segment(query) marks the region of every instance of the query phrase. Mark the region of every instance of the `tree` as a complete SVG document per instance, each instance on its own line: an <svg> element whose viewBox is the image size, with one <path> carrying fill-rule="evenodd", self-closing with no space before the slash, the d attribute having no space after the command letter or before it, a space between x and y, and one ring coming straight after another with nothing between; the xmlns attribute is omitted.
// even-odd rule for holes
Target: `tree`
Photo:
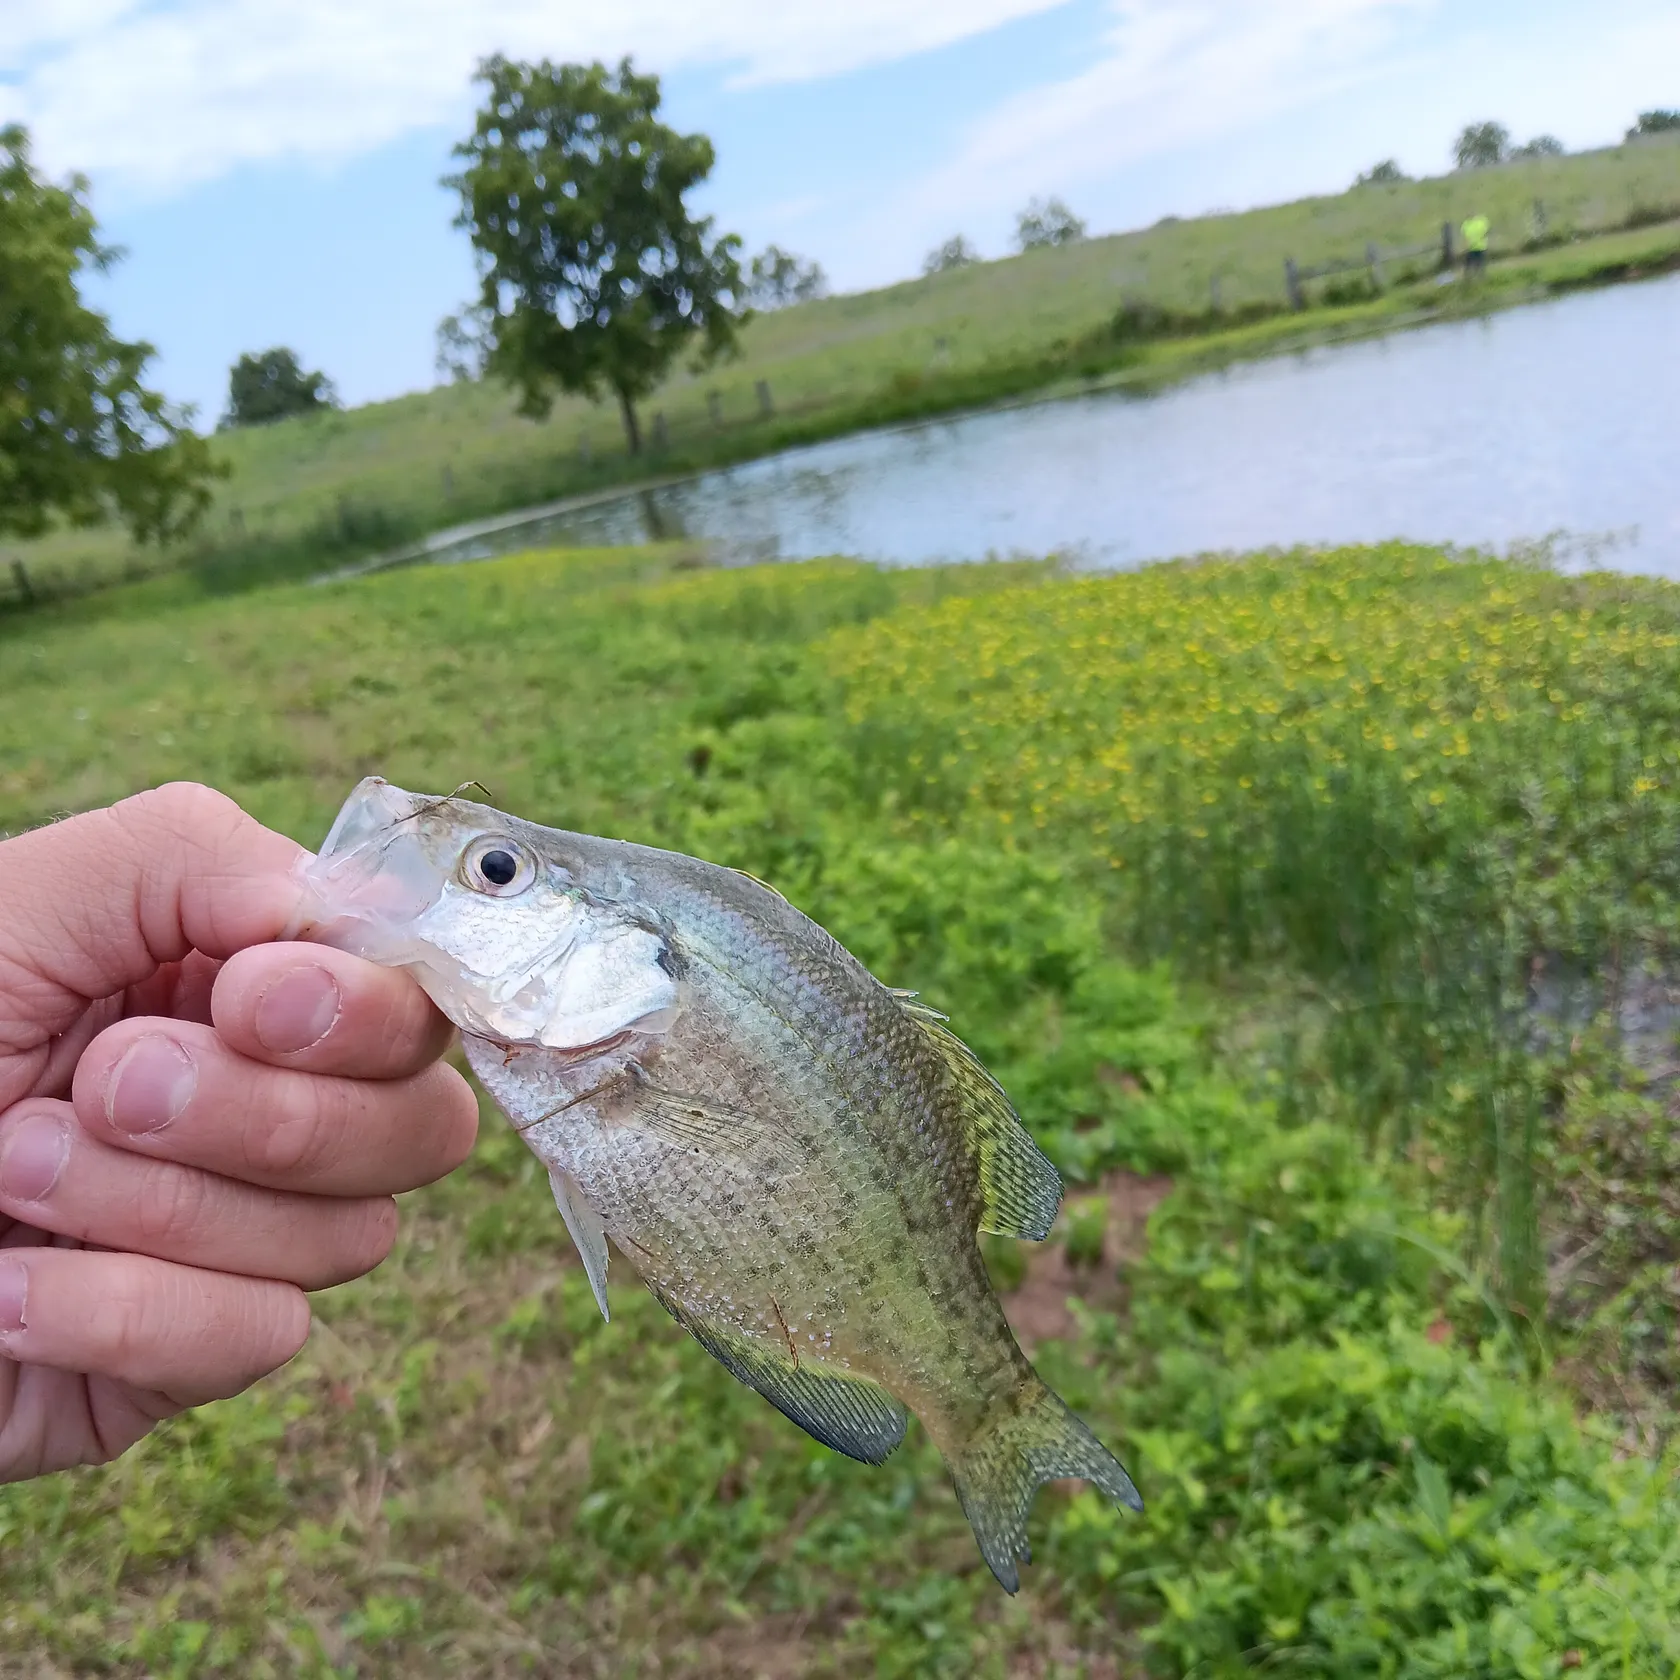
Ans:
<svg viewBox="0 0 1680 1680"><path fill-rule="evenodd" d="M1655 134L1680 130L1680 109L1656 109L1640 113L1634 127L1627 131L1626 140L1631 141Z"/></svg>
<svg viewBox="0 0 1680 1680"><path fill-rule="evenodd" d="M929 276L969 266L979 261L978 253L965 237L959 234L948 239L941 245L928 253L923 264L923 274Z"/></svg>
<svg viewBox="0 0 1680 1680"><path fill-rule="evenodd" d="M26 537L41 534L58 517L74 525L91 525L117 514L139 541L172 539L190 529L209 502L209 481L219 473L206 442L191 430L191 409L174 407L141 383L153 347L116 338L106 317L84 304L78 286L85 273L107 271L120 253L100 243L83 176L57 186L41 177L32 164L27 132L14 124L0 129L0 487L0 533Z"/></svg>
<svg viewBox="0 0 1680 1680"><path fill-rule="evenodd" d="M1034 197L1017 216L1015 238L1018 249L1022 251L1074 243L1086 238L1086 225L1060 198L1052 197L1044 200Z"/></svg>
<svg viewBox="0 0 1680 1680"><path fill-rule="evenodd" d="M1396 184L1406 182L1409 178L1395 159L1388 158L1378 162L1356 178L1355 187Z"/></svg>
<svg viewBox="0 0 1680 1680"><path fill-rule="evenodd" d="M820 265L797 257L773 243L751 261L746 297L755 309L772 310L826 296L827 279Z"/></svg>
<svg viewBox="0 0 1680 1680"><path fill-rule="evenodd" d="M628 57L618 66L514 62L498 55L482 61L476 78L487 90L472 136L454 149L465 167L444 181L461 195L456 225L467 229L477 252L485 369L519 389L521 412L539 419L549 413L555 389L598 397L604 388L617 396L631 453L642 447L635 404L652 392L682 349L697 341L702 363L734 349L744 310L737 235L713 236L711 218L694 218L683 200L712 170L715 149L704 134L680 134L657 119L661 98L658 77L637 75Z"/></svg>
<svg viewBox="0 0 1680 1680"><path fill-rule="evenodd" d="M1550 135L1540 135L1513 149L1509 154L1512 159L1530 160L1565 156L1566 149L1561 141Z"/></svg>
<svg viewBox="0 0 1680 1680"><path fill-rule="evenodd" d="M338 406L337 392L324 372L304 373L297 354L289 348L277 347L265 352L243 354L230 370L228 409L221 422L223 428L264 424L297 415L313 413Z"/></svg>
<svg viewBox="0 0 1680 1680"><path fill-rule="evenodd" d="M1469 169L1493 166L1504 162L1509 155L1510 135L1504 126L1496 122L1483 122L1468 125L1462 130L1455 143L1453 152L1456 168Z"/></svg>

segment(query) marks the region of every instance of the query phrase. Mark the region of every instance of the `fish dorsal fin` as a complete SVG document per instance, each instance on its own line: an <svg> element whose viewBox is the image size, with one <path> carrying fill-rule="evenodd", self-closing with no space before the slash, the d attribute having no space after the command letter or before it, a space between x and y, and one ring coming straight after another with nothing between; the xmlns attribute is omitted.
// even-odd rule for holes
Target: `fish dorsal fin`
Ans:
<svg viewBox="0 0 1680 1680"><path fill-rule="evenodd" d="M978 1170L983 1200L978 1230L1039 1241L1047 1236L1059 1206L1063 1186L1058 1172L1028 1134L1004 1092L971 1050L945 1025L945 1016L900 994L900 1005L943 1061L958 1094L966 1133Z"/></svg>
<svg viewBox="0 0 1680 1680"><path fill-rule="evenodd" d="M882 1464L904 1437L908 1417L903 1406L872 1381L797 1360L790 1351L770 1350L753 1338L702 1315L690 1313L666 1290L649 1280L649 1288L666 1309L733 1376L756 1391L821 1444L872 1466Z"/></svg>
<svg viewBox="0 0 1680 1680"><path fill-rule="evenodd" d="M746 870L731 866L725 866L730 868L732 872L766 891L784 904L789 902L779 890L759 877Z"/></svg>

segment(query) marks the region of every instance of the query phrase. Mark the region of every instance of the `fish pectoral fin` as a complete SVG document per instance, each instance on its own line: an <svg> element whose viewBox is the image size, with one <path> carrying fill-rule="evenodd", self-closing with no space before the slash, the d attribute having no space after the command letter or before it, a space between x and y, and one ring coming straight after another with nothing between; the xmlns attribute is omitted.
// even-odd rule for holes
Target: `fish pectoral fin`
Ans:
<svg viewBox="0 0 1680 1680"><path fill-rule="evenodd" d="M861 1462L879 1466L901 1442L907 1425L907 1412L898 1401L872 1381L795 1361L732 1327L686 1311L668 1291L650 1282L649 1287L665 1308L732 1375L758 1393L820 1443Z"/></svg>
<svg viewBox="0 0 1680 1680"><path fill-rule="evenodd" d="M606 1284L609 1256L603 1219L585 1199L575 1180L563 1169L550 1167L549 1176L556 1203L582 1260L596 1301L605 1320L610 1320Z"/></svg>
<svg viewBox="0 0 1680 1680"><path fill-rule="evenodd" d="M968 1142L977 1166L982 1197L979 1231L1040 1241L1047 1236L1061 1201L1062 1183L1059 1174L1026 1131L1005 1093L970 1049L944 1023L944 1017L920 1003L903 1000L900 1005L944 1063L958 1093Z"/></svg>
<svg viewBox="0 0 1680 1680"><path fill-rule="evenodd" d="M704 1099L647 1085L639 1091L632 1124L671 1147L711 1159L733 1162L759 1170L777 1167L784 1172L797 1163L799 1153L777 1126L748 1114L716 1105Z"/></svg>

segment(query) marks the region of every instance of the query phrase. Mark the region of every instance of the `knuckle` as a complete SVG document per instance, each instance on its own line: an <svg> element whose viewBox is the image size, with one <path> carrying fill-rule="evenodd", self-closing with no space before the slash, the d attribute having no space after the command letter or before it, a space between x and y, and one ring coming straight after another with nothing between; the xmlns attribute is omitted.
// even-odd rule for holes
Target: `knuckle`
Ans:
<svg viewBox="0 0 1680 1680"><path fill-rule="evenodd" d="M184 1240L202 1232L211 1214L211 1184L207 1176L197 1170L172 1166L143 1173L134 1204L134 1229L139 1243L165 1248L178 1246Z"/></svg>
<svg viewBox="0 0 1680 1680"><path fill-rule="evenodd" d="M118 1376L133 1376L148 1354L158 1333L168 1329L167 1321L159 1324L155 1291L146 1289L133 1264L117 1267L90 1303L84 1338L95 1353L99 1369Z"/></svg>
<svg viewBox="0 0 1680 1680"><path fill-rule="evenodd" d="M189 782L173 782L137 793L115 803L109 810L110 820L127 833L151 845L161 836L199 842L206 835L219 835L227 831L239 814L239 809L230 799L209 787Z"/></svg>
<svg viewBox="0 0 1680 1680"><path fill-rule="evenodd" d="M284 1103L266 1121L258 1116L248 1134L248 1159L258 1179L291 1183L312 1182L320 1177L334 1157L338 1140L344 1129L344 1100L337 1082L300 1073L286 1079Z"/></svg>

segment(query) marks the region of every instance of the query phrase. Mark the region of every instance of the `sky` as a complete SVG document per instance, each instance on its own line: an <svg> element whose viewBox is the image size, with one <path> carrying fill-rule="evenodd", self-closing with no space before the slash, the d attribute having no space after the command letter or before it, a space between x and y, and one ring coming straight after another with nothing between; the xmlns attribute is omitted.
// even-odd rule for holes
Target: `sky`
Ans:
<svg viewBox="0 0 1680 1680"><path fill-rule="evenodd" d="M0 0L0 121L22 121L48 174L85 173L102 230L127 256L92 293L120 331L157 346L152 382L211 421L225 404L227 369L240 352L288 344L356 404L432 385L435 323L471 295L471 250L440 179L473 119L475 64L491 51L524 58L634 60L662 77L667 121L712 136L719 161L697 202L753 251L772 241L820 261L837 290L870 288L915 274L926 251L959 231L990 256L1007 251L1015 214L1031 195L1059 194L1098 232L1340 189L1376 159L1394 155L1410 173L1440 173L1465 122L1499 119L1520 139L1550 132L1573 149L1616 142L1641 108L1680 105L1680 4L1666 0L984 0L634 0L584 6L577 0Z"/></svg>

